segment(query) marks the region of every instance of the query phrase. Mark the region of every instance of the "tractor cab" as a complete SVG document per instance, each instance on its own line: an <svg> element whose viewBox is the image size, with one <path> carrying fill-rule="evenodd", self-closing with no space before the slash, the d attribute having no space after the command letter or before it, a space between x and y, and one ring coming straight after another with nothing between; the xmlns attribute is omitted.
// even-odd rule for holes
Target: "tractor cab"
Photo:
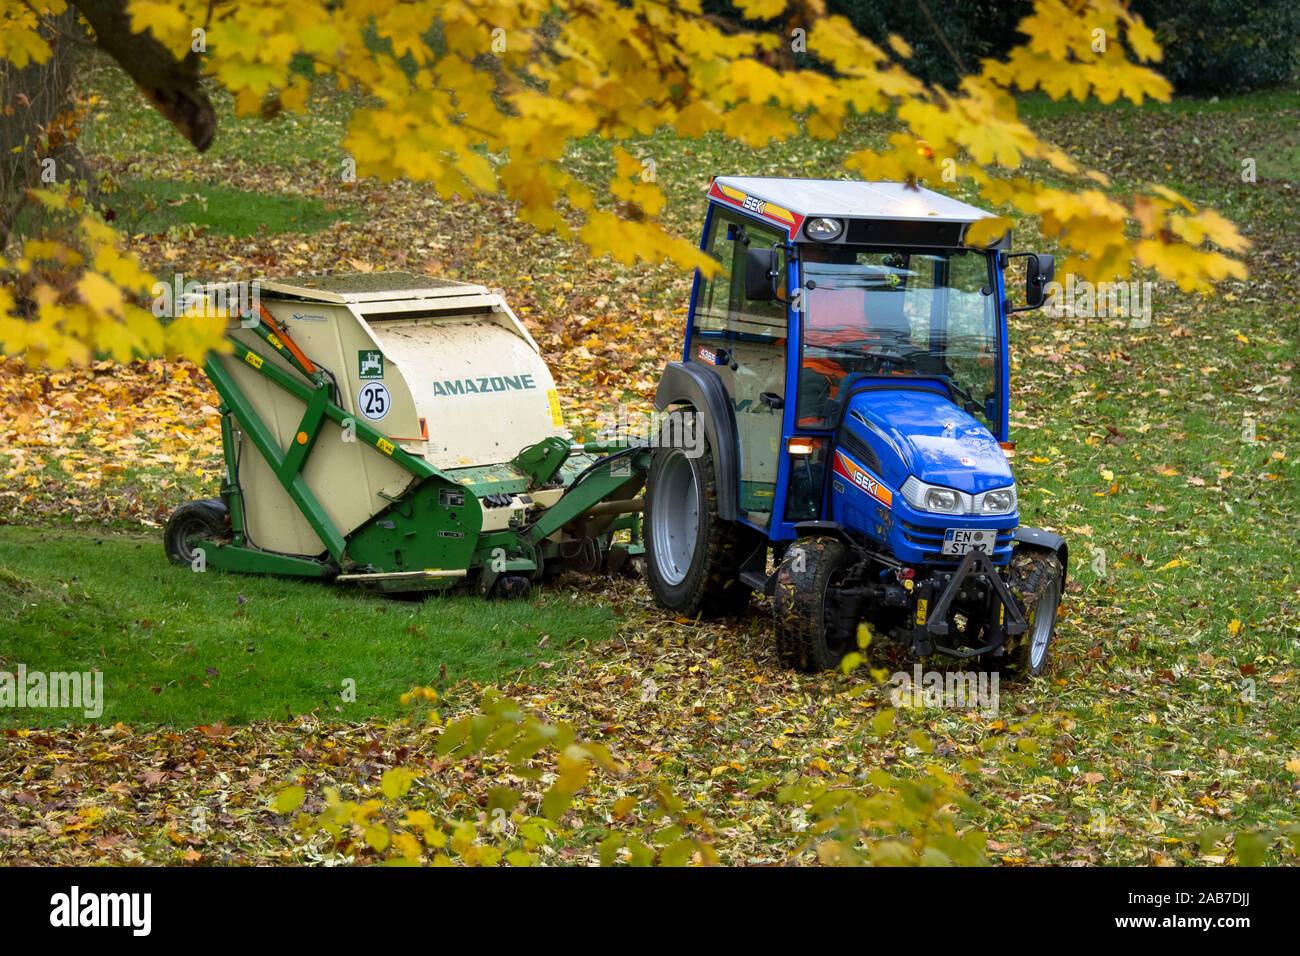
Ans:
<svg viewBox="0 0 1300 956"><path fill-rule="evenodd" d="M1005 588L1013 555L1031 532L1019 525L1015 484L1008 458L1009 370L1005 273L1012 260L1009 232L988 246L972 248L965 241L968 228L989 213L931 190L893 183L720 177L711 186L701 248L720 265L714 276L696 276L681 361L666 368L657 395L657 407L690 406L702 420L708 443L706 469L673 448L657 452L647 486L647 544L651 583L663 604L692 614L740 606L750 589L779 597L785 561L792 552L804 566L811 546L843 559L829 606L815 630L828 631L832 647L788 658L800 666L831 666L853 645L858 622L870 618L895 631L918 651L1001 656L1026 628L1023 606ZM1053 268L1050 255L1021 254L1027 261L1026 309L1040 305ZM671 486L679 500L701 483L712 487L696 507L672 512L662 492ZM1036 547L1051 553L1063 578L1064 543L1041 531ZM696 586L701 561L718 553L722 542L725 566L708 568L712 585ZM951 584L952 596L939 611L961 622L960 632L928 615Z"/></svg>

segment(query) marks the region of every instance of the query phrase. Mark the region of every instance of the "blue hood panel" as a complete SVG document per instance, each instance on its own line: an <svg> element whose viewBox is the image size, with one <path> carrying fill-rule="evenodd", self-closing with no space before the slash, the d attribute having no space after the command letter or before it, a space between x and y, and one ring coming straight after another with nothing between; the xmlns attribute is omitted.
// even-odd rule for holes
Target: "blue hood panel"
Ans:
<svg viewBox="0 0 1300 956"><path fill-rule="evenodd" d="M991 432L971 415L956 406L945 395L925 387L870 389L852 398L844 420L845 426L879 453L884 478L900 485L908 473L923 481L974 494L1014 483L1008 460ZM858 416L874 425L876 429L865 426ZM889 438L886 442L876 430Z"/></svg>

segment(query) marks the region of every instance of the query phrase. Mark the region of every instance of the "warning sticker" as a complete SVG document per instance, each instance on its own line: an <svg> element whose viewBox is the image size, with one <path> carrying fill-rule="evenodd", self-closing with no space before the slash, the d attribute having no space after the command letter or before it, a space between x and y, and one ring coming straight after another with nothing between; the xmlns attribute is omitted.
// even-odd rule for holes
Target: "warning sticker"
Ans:
<svg viewBox="0 0 1300 956"><path fill-rule="evenodd" d="M564 423L557 389L549 389L547 394L552 422L555 427L562 427Z"/></svg>

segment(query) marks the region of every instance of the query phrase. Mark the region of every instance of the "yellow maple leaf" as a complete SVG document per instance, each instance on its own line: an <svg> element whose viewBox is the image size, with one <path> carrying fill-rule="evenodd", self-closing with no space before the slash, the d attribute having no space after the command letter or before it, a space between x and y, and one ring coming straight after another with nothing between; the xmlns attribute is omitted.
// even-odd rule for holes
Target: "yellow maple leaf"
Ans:
<svg viewBox="0 0 1300 956"><path fill-rule="evenodd" d="M786 9L786 0L735 0L735 5L742 13L746 19L755 20L767 20L776 17Z"/></svg>

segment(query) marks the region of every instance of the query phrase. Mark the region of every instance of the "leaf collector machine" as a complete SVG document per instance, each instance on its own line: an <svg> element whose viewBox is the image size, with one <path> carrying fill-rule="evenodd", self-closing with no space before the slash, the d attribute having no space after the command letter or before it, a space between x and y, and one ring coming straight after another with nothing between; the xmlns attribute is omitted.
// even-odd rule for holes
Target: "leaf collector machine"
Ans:
<svg viewBox="0 0 1300 956"><path fill-rule="evenodd" d="M225 470L219 498L188 502L173 513L164 532L167 553L174 562L197 568L330 579L391 591L446 590L457 586L517 596L545 572L614 569L639 552L639 497L649 452L627 447L603 454L568 440L555 383L534 341L501 296L477 285L391 273L262 281L255 306L227 323L232 352L210 355L204 369L219 394Z"/></svg>

